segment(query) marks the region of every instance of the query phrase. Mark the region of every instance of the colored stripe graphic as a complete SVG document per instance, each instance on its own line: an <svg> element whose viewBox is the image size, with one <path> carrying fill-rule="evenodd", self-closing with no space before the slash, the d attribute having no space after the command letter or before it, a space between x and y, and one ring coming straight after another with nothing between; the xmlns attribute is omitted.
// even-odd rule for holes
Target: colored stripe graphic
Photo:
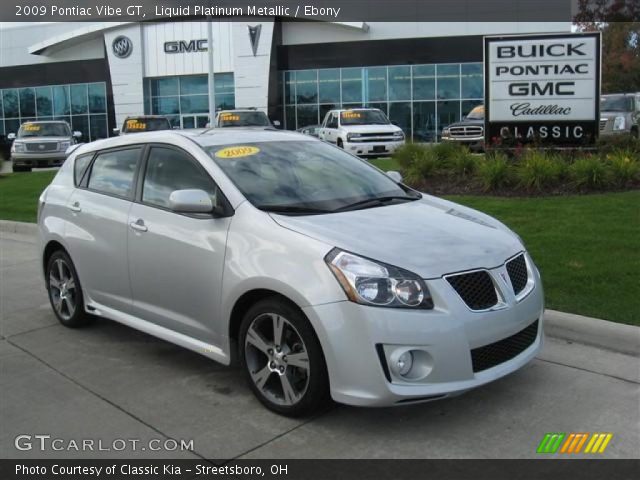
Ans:
<svg viewBox="0 0 640 480"><path fill-rule="evenodd" d="M595 433L592 437L587 446L584 453L604 453L608 445L611 440L613 435L610 433Z"/></svg>
<svg viewBox="0 0 640 480"><path fill-rule="evenodd" d="M566 434L564 433L547 433L543 438L538 447L537 452L538 453L552 454L556 452L560 445Z"/></svg>
<svg viewBox="0 0 640 480"><path fill-rule="evenodd" d="M580 453L583 446L589 436L589 433L571 433L563 445L559 453L570 453L568 454L576 453Z"/></svg>

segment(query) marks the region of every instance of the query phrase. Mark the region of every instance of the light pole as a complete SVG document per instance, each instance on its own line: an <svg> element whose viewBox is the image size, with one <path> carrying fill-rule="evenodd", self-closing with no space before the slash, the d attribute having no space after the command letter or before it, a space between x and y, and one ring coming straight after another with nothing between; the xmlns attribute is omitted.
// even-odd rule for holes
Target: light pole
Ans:
<svg viewBox="0 0 640 480"><path fill-rule="evenodd" d="M207 31L208 35L207 40L208 66L208 71L209 115L209 126L214 127L216 108L215 97L214 66L214 47L213 36L212 21L213 17L210 15L208 20Z"/></svg>

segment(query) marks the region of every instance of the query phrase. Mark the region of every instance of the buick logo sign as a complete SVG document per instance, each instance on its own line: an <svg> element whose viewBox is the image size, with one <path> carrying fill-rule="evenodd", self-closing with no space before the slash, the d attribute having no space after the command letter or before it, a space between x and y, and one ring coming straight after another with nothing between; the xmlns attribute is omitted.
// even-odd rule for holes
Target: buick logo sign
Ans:
<svg viewBox="0 0 640 480"><path fill-rule="evenodd" d="M115 56L123 59L128 57L131 53L133 49L133 43L128 37L124 36L119 36L114 39L112 45L112 49Z"/></svg>

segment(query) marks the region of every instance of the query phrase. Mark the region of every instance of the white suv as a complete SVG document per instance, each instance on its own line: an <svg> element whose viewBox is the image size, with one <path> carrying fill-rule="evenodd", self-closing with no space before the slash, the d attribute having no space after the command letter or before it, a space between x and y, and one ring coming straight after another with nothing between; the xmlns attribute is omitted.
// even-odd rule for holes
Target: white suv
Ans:
<svg viewBox="0 0 640 480"><path fill-rule="evenodd" d="M319 131L319 138L330 143L333 143L351 153L360 156L385 156L392 153L406 141L403 131L397 126L392 124L383 112L378 109L370 108L351 109L330 110L326 115Z"/></svg>

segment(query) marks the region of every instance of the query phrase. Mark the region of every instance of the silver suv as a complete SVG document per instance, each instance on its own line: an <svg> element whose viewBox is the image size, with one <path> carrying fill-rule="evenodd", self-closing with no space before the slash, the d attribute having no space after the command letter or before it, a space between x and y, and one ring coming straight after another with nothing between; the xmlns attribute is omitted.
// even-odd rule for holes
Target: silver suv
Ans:
<svg viewBox="0 0 640 480"><path fill-rule="evenodd" d="M64 121L34 121L22 123L17 135L11 133L6 137L10 140L14 140L10 150L13 172L31 171L33 167L51 167L61 165L67 157L66 150L82 136L81 132L72 132L68 123Z"/></svg>
<svg viewBox="0 0 640 480"><path fill-rule="evenodd" d="M269 130L173 131L141 133L85 144L73 152L39 200L38 223L42 266L52 308L62 325L78 328L97 316L114 320L189 349L226 365L238 361L255 396L270 409L286 415L303 415L320 407L330 396L338 402L364 406L386 406L426 401L456 395L514 372L534 358L543 344L543 293L539 273L518 236L496 220L477 211L412 190L366 162L330 144L302 134Z"/></svg>
<svg viewBox="0 0 640 480"><path fill-rule="evenodd" d="M640 111L640 93L628 93L626 94L610 94L601 96L600 113L600 136L623 135L629 135L639 138Z"/></svg>

